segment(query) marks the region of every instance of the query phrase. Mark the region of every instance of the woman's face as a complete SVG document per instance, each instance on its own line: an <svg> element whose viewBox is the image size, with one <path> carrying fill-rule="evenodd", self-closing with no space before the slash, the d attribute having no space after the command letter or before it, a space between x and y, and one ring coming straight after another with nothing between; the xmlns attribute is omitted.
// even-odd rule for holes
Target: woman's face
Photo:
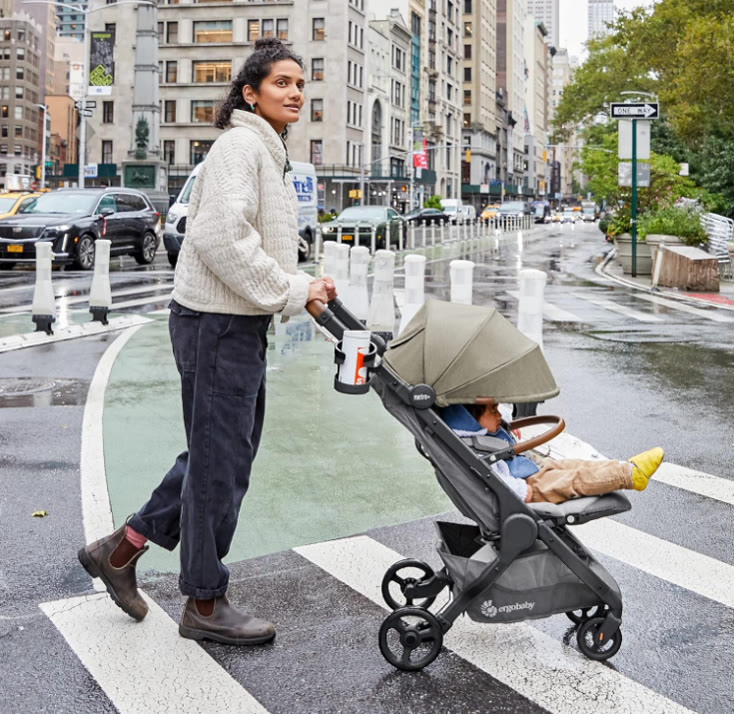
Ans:
<svg viewBox="0 0 734 714"><path fill-rule="evenodd" d="M270 123L277 133L281 133L287 124L297 122L300 117L300 111L304 102L304 89L305 83L302 70L298 63L292 60L283 60L272 63L270 74L263 79L259 91L255 92L248 84L243 90L243 96L246 102L255 105L255 113Z"/></svg>

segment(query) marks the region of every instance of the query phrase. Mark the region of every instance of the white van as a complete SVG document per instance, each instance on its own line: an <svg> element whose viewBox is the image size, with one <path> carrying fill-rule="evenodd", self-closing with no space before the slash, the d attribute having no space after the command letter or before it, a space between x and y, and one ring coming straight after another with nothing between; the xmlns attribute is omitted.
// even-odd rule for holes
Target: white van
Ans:
<svg viewBox="0 0 734 714"><path fill-rule="evenodd" d="M457 223L457 218L461 213L463 203L461 199L442 199L440 202L444 213L448 216L451 223Z"/></svg>
<svg viewBox="0 0 734 714"><path fill-rule="evenodd" d="M293 181L299 204L298 228L300 237L299 250L299 260L307 260L310 256L318 222L317 198L317 179L313 163L291 162L292 168L290 175ZM185 234L189 202L195 181L202 163L195 166L176 199L169 209L164 229L163 239L170 265L175 267Z"/></svg>

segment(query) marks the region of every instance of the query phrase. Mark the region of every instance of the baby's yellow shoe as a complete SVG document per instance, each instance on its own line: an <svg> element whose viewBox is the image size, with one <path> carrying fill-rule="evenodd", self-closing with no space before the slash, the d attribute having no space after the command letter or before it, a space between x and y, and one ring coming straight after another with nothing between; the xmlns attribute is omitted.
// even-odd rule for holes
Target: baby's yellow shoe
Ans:
<svg viewBox="0 0 734 714"><path fill-rule="evenodd" d="M634 489L640 491L645 489L651 477L659 467L664 457L664 450L658 446L627 459L632 465L632 478Z"/></svg>

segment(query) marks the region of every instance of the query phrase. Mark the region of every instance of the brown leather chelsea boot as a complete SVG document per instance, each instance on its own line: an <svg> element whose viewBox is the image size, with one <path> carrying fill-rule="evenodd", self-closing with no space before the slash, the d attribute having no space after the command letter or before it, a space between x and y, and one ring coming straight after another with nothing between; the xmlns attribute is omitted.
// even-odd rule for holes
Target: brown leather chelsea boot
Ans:
<svg viewBox="0 0 734 714"><path fill-rule="evenodd" d="M274 625L268 621L244 614L231 604L225 595L214 600L214 605L211 614L207 616L200 614L194 598L188 598L179 627L179 632L182 637L197 640L210 640L226 644L237 645L253 645L266 643L274 639L276 633Z"/></svg>

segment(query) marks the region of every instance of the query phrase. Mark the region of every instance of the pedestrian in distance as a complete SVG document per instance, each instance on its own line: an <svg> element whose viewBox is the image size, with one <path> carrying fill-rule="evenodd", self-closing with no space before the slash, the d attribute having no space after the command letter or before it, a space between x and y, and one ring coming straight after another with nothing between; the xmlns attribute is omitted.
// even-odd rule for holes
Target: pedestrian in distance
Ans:
<svg viewBox="0 0 734 714"><path fill-rule="evenodd" d="M222 561L230 548L260 440L265 409L266 333L274 315L295 316L312 300L327 302L337 296L331 277L314 280L298 269L298 202L291 179L286 142L287 125L298 120L304 101L303 62L276 38L262 38L241 68L216 116L216 127L226 130L213 145L200 170L190 200L187 233L177 265L169 325L175 361L180 374L187 450L180 454L148 501L115 532L79 550L79 560L91 576L101 578L115 603L136 620L142 620L149 609L137 589L135 568L149 541L169 550L180 546L180 590L187 598L179 628L182 637L239 645L260 644L274 639L275 629L271 622L240 612L227 598L229 571Z"/></svg>
<svg viewBox="0 0 734 714"><path fill-rule="evenodd" d="M544 459L539 467L530 459L519 454L508 461L500 460L492 465L494 471L519 498L526 502L548 502L556 504L577 497L602 495L619 489L644 490L652 476L663 460L664 452L660 447L655 447L624 461L614 460ZM511 444L515 444L515 439L503 422L498 405L493 402L485 404L457 405L446 407L442 412L442 418L460 437L467 437L488 435Z"/></svg>

